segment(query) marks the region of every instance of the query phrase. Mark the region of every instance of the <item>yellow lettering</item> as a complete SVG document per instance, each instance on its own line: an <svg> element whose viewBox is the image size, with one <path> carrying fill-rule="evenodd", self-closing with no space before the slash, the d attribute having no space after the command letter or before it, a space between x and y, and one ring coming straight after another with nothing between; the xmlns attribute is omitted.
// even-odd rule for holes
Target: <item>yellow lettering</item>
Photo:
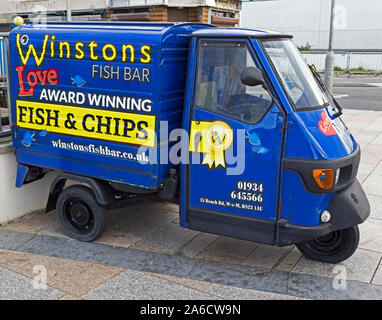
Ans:
<svg viewBox="0 0 382 320"><path fill-rule="evenodd" d="M75 43L75 48L76 52L75 54L75 58L81 60L82 58L83 60L85 56L84 47L84 43L80 42L76 42L78 43Z"/></svg>
<svg viewBox="0 0 382 320"><path fill-rule="evenodd" d="M70 51L70 46L69 42L65 41L60 41L59 44L59 58L61 58L61 60L64 56L63 52L63 48L66 47L66 58L69 59L70 59L71 52Z"/></svg>
<svg viewBox="0 0 382 320"><path fill-rule="evenodd" d="M44 60L45 56L47 43L49 38L49 35L45 35L43 41L42 48L40 56L38 56L37 52L32 43L29 45L26 53L25 56L24 56L20 41L20 34L16 34L16 45L21 61L23 65L27 65L27 63L31 54L33 55L36 62L37 67L41 66Z"/></svg>
<svg viewBox="0 0 382 320"><path fill-rule="evenodd" d="M114 45L112 44L105 44L102 49L102 56L105 61L114 61L116 59L117 55L117 51ZM107 53L108 49L109 51L110 49L112 54L109 56Z"/></svg>
<svg viewBox="0 0 382 320"><path fill-rule="evenodd" d="M141 63L147 64L151 62L151 47L148 45L143 45L141 48L141 54L146 58L141 57L140 60Z"/></svg>
<svg viewBox="0 0 382 320"><path fill-rule="evenodd" d="M135 53L133 45L129 44L123 44L122 47L122 62L126 62L127 60L127 49L131 50L130 51L130 62L133 63L134 63L135 59Z"/></svg>
<svg viewBox="0 0 382 320"><path fill-rule="evenodd" d="M94 50L97 46L98 48L98 44L93 40L94 41L91 41L88 45L90 52L90 59L93 60L98 60L99 57L95 55Z"/></svg>
<svg viewBox="0 0 382 320"><path fill-rule="evenodd" d="M56 36L54 35L51 36L50 51L50 57L53 58L54 58L55 52L54 46L54 42L56 38Z"/></svg>

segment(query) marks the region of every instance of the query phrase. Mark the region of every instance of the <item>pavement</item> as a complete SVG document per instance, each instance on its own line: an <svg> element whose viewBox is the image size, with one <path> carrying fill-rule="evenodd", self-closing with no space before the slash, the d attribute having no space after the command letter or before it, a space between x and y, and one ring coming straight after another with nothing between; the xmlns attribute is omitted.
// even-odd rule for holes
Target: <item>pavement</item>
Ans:
<svg viewBox="0 0 382 320"><path fill-rule="evenodd" d="M63 233L54 212L48 214L32 213L15 222L0 227L0 299L175 299L179 300L240 299L382 299L382 116L382 112L345 109L343 118L361 146L361 160L358 177L370 200L372 211L367 221L360 225L360 244L354 255L344 262L337 265L317 262L304 258L294 246L276 247L183 229L179 225L178 205L146 199L133 202L126 208L113 210L108 213L108 226L103 236L94 242L86 243L67 238Z"/></svg>

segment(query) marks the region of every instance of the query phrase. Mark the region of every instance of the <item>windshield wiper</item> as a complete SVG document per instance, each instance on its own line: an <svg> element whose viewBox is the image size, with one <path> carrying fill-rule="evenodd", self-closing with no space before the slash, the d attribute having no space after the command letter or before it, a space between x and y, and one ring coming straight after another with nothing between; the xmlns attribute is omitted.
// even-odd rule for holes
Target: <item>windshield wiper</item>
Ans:
<svg viewBox="0 0 382 320"><path fill-rule="evenodd" d="M328 94L329 94L336 107L338 111L334 114L332 115L334 119L342 115L343 113L343 109L342 108L328 89L322 80L314 65L308 65L312 73L324 91Z"/></svg>

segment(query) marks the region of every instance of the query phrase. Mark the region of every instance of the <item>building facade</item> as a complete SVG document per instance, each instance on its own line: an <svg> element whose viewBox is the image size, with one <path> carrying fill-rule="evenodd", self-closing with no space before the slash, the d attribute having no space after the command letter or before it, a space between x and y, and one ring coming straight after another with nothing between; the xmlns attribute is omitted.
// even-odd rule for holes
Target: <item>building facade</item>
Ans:
<svg viewBox="0 0 382 320"><path fill-rule="evenodd" d="M238 26L240 22L240 8L241 2L238 0L186 0L182 1L178 0L70 0L71 6L72 20L92 21L96 20L119 21L141 21L164 22L194 22L209 23L221 26ZM13 17L19 15L28 21L65 21L67 18L67 0L1 0L5 1L0 16L0 22L2 31L8 30Z"/></svg>
<svg viewBox="0 0 382 320"><path fill-rule="evenodd" d="M251 28L260 28L276 30L293 35L295 43L299 46L304 46L308 43L314 49L327 49L329 40L329 32L331 0L275 0L271 1L258 0L254 1L246 1L242 3L241 20L241 26ZM334 33L333 44L335 49L354 50L352 49L365 50L382 50L382 1L378 0L336 0L334 24Z"/></svg>

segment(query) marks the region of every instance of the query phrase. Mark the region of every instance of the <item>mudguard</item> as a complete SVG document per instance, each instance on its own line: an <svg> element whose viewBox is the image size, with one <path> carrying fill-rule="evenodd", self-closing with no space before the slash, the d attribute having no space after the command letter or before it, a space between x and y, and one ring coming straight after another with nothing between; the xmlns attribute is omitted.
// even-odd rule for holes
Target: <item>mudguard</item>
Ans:
<svg viewBox="0 0 382 320"><path fill-rule="evenodd" d="M47 213L55 209L58 196L64 188L66 180L71 180L87 184L92 189L99 204L105 206L109 205L115 201L114 194L110 186L107 182L89 177L85 176L77 175L69 173L62 173L56 177L52 183L50 190L45 212Z"/></svg>

